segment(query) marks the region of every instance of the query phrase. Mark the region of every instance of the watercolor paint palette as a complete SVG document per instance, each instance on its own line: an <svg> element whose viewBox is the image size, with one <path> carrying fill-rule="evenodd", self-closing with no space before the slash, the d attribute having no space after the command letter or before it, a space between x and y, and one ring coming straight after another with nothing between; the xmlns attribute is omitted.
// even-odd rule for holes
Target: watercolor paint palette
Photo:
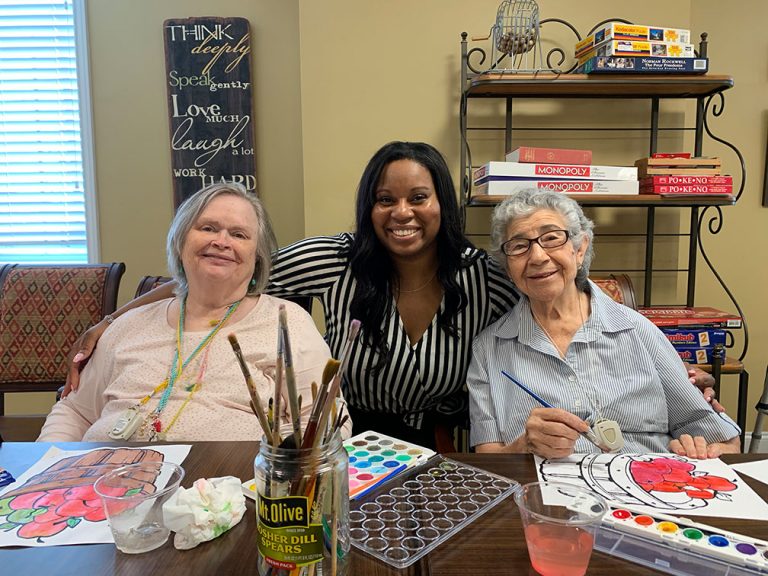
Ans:
<svg viewBox="0 0 768 576"><path fill-rule="evenodd" d="M350 538L355 547L397 568L406 568L444 542L516 491L520 485L515 481L436 454L424 463L400 473L363 497L350 503Z"/></svg>
<svg viewBox="0 0 768 576"><path fill-rule="evenodd" d="M682 576L740 576L768 574L768 542L729 532L682 518L658 513L651 515L636 512L629 508L612 507L604 518L593 549L670 574Z"/></svg>
<svg viewBox="0 0 768 576"><path fill-rule="evenodd" d="M344 442L344 447L348 454L349 462L348 474L349 478L349 494L351 500L361 497L387 480L409 468L419 464L434 456L435 452L427 448L406 442L377 432L368 431L350 438Z"/></svg>

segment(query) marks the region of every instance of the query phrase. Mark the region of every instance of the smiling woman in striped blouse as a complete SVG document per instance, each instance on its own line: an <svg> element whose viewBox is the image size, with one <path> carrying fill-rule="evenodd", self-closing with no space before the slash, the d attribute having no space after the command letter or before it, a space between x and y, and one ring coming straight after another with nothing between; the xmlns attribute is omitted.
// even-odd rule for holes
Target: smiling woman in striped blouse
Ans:
<svg viewBox="0 0 768 576"><path fill-rule="evenodd" d="M531 452L547 458L563 457L575 452L599 451L598 446L586 440L596 430L599 445L600 430L623 431L624 445L609 446L627 452L673 452L695 458L714 458L725 452L739 452L739 428L724 414L717 414L688 381L684 365L662 332L640 314L613 301L587 279L592 256L593 225L575 201L557 192L526 190L514 195L495 208L492 223L492 246L523 297L517 307L484 331L475 341L467 380L470 393L471 443L479 451Z"/></svg>

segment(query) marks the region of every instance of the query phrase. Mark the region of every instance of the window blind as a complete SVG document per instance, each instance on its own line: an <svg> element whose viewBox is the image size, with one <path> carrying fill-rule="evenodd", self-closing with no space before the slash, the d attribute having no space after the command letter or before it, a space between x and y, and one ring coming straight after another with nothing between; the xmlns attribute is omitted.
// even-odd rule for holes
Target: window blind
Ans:
<svg viewBox="0 0 768 576"><path fill-rule="evenodd" d="M86 230L85 201L73 5L71 0L50 1L32 0L9 2L0 1L0 262L37 263L84 263L88 261Z"/></svg>

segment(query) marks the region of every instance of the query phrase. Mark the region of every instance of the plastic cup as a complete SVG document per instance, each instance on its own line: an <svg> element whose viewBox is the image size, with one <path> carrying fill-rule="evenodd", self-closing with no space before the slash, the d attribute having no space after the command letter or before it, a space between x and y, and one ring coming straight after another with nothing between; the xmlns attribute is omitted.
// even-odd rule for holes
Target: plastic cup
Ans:
<svg viewBox="0 0 768 576"><path fill-rule="evenodd" d="M604 498L586 489L562 483L550 482L534 482L523 486L514 496L520 512L530 559L534 569L543 576L582 576L586 572L592 551L596 531L609 506Z"/></svg>
<svg viewBox="0 0 768 576"><path fill-rule="evenodd" d="M162 506L178 488L185 472L181 466L167 462L145 462L126 466L116 469L101 477L94 483L94 490L101 497L111 531L118 549L125 553L134 554L146 552L160 547L167 541L170 531L164 524Z"/></svg>

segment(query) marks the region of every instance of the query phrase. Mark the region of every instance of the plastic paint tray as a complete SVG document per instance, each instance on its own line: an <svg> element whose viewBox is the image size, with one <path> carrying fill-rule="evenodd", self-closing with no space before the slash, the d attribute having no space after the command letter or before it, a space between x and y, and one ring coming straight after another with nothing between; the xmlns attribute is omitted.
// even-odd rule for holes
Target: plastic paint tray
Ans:
<svg viewBox="0 0 768 576"><path fill-rule="evenodd" d="M678 576L751 576L768 574L768 571L764 571L757 567L740 566L690 550L683 549L664 542L652 540L617 530L603 524L598 531L594 546L594 550L666 573Z"/></svg>
<svg viewBox="0 0 768 576"><path fill-rule="evenodd" d="M407 470L388 480L373 492L350 503L350 537L353 545L362 551L398 568L405 568L450 538L472 522L519 489L519 484L515 481L460 462L437 455L420 465Z"/></svg>

